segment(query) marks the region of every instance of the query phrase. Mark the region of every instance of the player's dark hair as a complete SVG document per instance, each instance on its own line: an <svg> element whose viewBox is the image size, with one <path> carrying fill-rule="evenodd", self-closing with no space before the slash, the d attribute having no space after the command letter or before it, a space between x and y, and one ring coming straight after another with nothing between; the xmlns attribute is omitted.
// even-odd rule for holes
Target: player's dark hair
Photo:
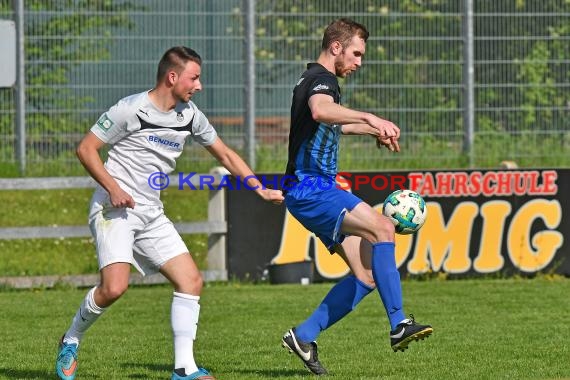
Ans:
<svg viewBox="0 0 570 380"><path fill-rule="evenodd" d="M364 25L347 18L340 18L330 23L325 30L322 41L322 50L327 50L334 41L339 41L344 50L349 45L353 37L357 36L361 38L366 42L369 36L369 33Z"/></svg>
<svg viewBox="0 0 570 380"><path fill-rule="evenodd" d="M184 46L177 46L171 48L164 53L158 65L157 74L157 82L161 81L168 71L173 70L177 72L181 72L188 61L192 61L201 66L202 62L200 55L192 49Z"/></svg>

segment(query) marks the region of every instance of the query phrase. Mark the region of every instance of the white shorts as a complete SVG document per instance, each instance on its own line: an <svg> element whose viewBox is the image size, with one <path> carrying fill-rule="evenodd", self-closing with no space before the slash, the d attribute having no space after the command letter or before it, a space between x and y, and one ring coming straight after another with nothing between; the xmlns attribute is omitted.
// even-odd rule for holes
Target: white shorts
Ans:
<svg viewBox="0 0 570 380"><path fill-rule="evenodd" d="M165 215L161 206L136 205L134 209L111 207L107 193L96 192L91 200L89 216L89 225L95 241L100 269L112 263L123 262L132 264L141 274L146 275L157 273L160 267L169 260L188 251L187 247L172 223Z"/></svg>

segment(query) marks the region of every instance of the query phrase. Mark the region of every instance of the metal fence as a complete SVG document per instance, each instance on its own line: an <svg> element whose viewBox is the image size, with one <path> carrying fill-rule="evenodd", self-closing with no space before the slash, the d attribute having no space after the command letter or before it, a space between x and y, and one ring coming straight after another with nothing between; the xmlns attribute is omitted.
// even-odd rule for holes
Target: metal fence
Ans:
<svg viewBox="0 0 570 380"><path fill-rule="evenodd" d="M74 146L102 112L124 96L153 87L157 62L168 46L189 45L203 55L203 91L194 98L227 143L243 153L258 171L284 170L291 92L306 63L318 57L323 29L337 17L350 17L365 24L371 33L362 70L341 83L345 105L379 114L401 126L403 151L397 155L377 151L372 140L358 136L344 139L340 160L343 170L407 168L493 167L505 160L516 160L520 166L569 166L570 92L570 2L563 0L524 1L456 0L346 0L341 2L288 0L140 0L136 2L92 0L0 0L0 19L21 20L25 43L24 80L16 87L0 90L0 177L84 174L73 154ZM178 168L205 171L215 163L201 147L189 146L181 160ZM24 92L26 101L19 106L18 95ZM18 142L18 127L26 138ZM18 124L19 114L26 117Z"/></svg>

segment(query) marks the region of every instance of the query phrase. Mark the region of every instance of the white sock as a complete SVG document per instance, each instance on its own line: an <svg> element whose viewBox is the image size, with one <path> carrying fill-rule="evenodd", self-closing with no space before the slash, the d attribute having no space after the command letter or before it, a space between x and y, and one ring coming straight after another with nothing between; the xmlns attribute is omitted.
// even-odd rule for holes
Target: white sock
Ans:
<svg viewBox="0 0 570 380"><path fill-rule="evenodd" d="M76 313L72 321L72 323L69 329L64 336L63 341L68 344L73 343L78 345L83 335L86 331L98 318L107 309L97 306L94 300L94 294L96 287L94 287L88 292Z"/></svg>
<svg viewBox="0 0 570 380"><path fill-rule="evenodd" d="M200 297L182 293L174 292L171 311L171 321L174 338L175 369L184 368L187 375L199 370L195 362L193 352L193 345L196 335L200 306L198 302Z"/></svg>

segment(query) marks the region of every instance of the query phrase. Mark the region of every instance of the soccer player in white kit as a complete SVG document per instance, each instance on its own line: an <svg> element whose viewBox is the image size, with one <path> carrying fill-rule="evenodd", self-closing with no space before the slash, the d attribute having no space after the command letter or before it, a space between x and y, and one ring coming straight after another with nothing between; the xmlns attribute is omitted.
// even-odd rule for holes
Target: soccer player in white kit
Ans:
<svg viewBox="0 0 570 380"><path fill-rule="evenodd" d="M158 65L156 86L150 90L123 98L100 117L77 147L77 156L85 168L98 183L90 204L89 224L96 246L100 271L100 283L89 291L77 311L69 328L62 337L56 362L56 374L63 380L75 379L79 344L85 332L127 289L131 264L144 275L160 272L172 283L174 290L171 311L171 321L174 339L174 369L171 380L202 379L215 379L205 368L198 368L194 360L193 349L200 308L199 301L203 283L202 277L185 244L171 222L164 214L159 190L152 188L150 180L154 172L171 173L175 168L175 162L182 152L185 141L189 137L200 144L237 178L248 178L247 184L264 200L279 204L284 200L280 190L265 189L253 175L252 171L236 152L225 145L205 116L190 99L200 89L201 57L189 47L178 46L166 51ZM105 165L100 159L98 151L108 143L110 147Z"/></svg>

